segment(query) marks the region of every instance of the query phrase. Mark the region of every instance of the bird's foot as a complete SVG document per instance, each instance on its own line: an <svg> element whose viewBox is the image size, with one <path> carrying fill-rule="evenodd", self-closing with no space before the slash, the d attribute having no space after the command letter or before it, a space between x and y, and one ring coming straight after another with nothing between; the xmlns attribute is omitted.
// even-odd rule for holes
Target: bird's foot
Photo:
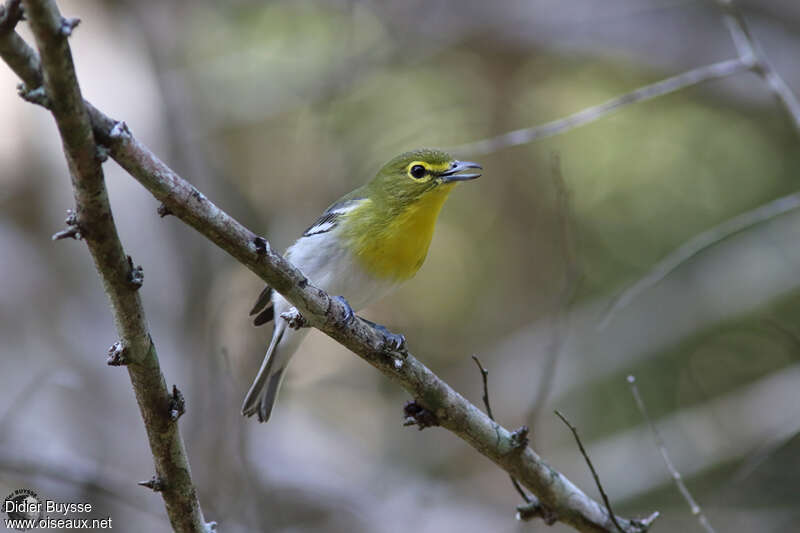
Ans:
<svg viewBox="0 0 800 533"><path fill-rule="evenodd" d="M354 318L355 314L351 306L343 296L335 296L334 298L342 304L344 308L344 316L337 321L342 325L350 324Z"/></svg>
<svg viewBox="0 0 800 533"><path fill-rule="evenodd" d="M291 309L285 312L281 313L281 317L286 321L289 328L296 330L306 327L308 327L308 322L296 308L292 307Z"/></svg>
<svg viewBox="0 0 800 533"><path fill-rule="evenodd" d="M383 337L383 343L381 347L381 350L386 353L392 353L407 354L406 340L404 336L405 335L392 333L384 326L362 318L366 322L382 333Z"/></svg>

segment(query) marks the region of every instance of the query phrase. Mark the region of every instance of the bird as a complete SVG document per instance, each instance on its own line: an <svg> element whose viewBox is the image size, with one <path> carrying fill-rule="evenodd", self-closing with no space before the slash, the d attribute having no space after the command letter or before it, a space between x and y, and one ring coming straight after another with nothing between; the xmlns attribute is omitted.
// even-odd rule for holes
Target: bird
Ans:
<svg viewBox="0 0 800 533"><path fill-rule="evenodd" d="M432 238L436 221L445 200L458 183L479 178L482 167L477 163L457 160L446 152L432 149L418 149L398 155L383 166L372 180L342 197L327 208L321 215L284 254L285 258L295 265L313 285L340 299L345 303L349 316L383 297L414 276L425 260ZM309 328L295 328L288 318L300 316L296 309L277 292L267 285L261 293L250 313L256 326L268 323L277 317L283 317L287 320L276 320L271 340L259 370L243 402L242 415L249 417L255 415L261 423L269 420L290 360L307 333ZM390 336L391 341L398 349L405 342L401 335ZM387 334L389 330L377 324L371 323Z"/></svg>

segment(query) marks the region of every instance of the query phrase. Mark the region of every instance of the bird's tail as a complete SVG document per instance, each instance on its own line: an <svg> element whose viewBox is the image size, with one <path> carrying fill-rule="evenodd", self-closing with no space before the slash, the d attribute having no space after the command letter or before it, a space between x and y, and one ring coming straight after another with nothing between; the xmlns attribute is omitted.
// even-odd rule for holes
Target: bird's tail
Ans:
<svg viewBox="0 0 800 533"><path fill-rule="evenodd" d="M242 414L248 417L257 414L259 422L266 422L270 416L280 388L291 353L279 353L290 346L279 346L286 331L285 324L276 325L276 330L258 373L246 396L242 406Z"/></svg>

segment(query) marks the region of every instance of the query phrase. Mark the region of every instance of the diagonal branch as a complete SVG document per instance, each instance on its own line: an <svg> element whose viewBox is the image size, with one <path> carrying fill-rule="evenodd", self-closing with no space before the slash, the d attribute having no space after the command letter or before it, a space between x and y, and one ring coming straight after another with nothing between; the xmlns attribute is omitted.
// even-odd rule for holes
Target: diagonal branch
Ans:
<svg viewBox="0 0 800 533"><path fill-rule="evenodd" d="M135 276L136 270L123 248L113 220L91 123L77 81L67 38L77 24L77 19L63 19L53 0L25 0L25 8L39 51L43 76L38 72L36 56L13 31L13 24L2 26L0 52L6 57L9 46L24 47L21 54L12 56L12 69L29 71L24 78L30 89L37 90L35 83L43 80L47 102L58 126L70 172L77 211L70 222L86 242L111 303L117 330L121 338L120 352L124 354L131 380L146 428L167 512L173 529L179 532L207 532L209 528L204 519L191 478L186 452L176 422L169 417L170 398L159 366L155 348L148 331ZM9 2L4 12L8 16L19 8L19 2Z"/></svg>
<svg viewBox="0 0 800 533"><path fill-rule="evenodd" d="M567 418L559 411L555 410L555 414L566 424L571 431L582 455L584 458L591 472L602 498L617 529L621 533L623 533L622 526L616 521L615 516L611 507L610 501L605 491L598 475L588 454L585 449L577 431L577 428L569 422Z"/></svg>
<svg viewBox="0 0 800 533"><path fill-rule="evenodd" d="M759 75L789 116L795 129L800 133L800 103L785 81L775 70L750 31L745 19L732 0L715 0L724 13L724 19L739 54L737 58L703 66L640 88L607 101L601 104L587 108L566 117L537 126L515 130L489 138L461 145L452 149L456 152L475 155L491 153L505 148L527 144L539 139L557 135L592 122L629 105L658 97L708 81L724 78L749 69Z"/></svg>
<svg viewBox="0 0 800 533"><path fill-rule="evenodd" d="M168 167L132 135L125 124L111 119L84 101L97 140L108 148L112 157L159 200L170 212L195 229L255 273L279 292L299 310L312 326L316 327L364 359L412 394L417 401L435 415L441 425L451 431L517 479L554 512L557 519L581 531L594 532L614 531L615 527L604 506L589 497L535 453L531 448L518 442L510 431L494 422L409 353L386 352L386 335L360 319L346 321L347 311L341 302L309 284L303 274L280 255L273 251L268 242L241 225ZM38 64L17 61L30 53L21 39L0 35L0 54L33 90ZM647 531L655 516L642 520L616 519L627 533ZM153 350L151 361L156 361Z"/></svg>
<svg viewBox="0 0 800 533"><path fill-rule="evenodd" d="M679 491L689 506L692 514L696 516L700 524L707 533L715 533L714 529L703 512L700 506L694 499L683 480L682 476L675 467L670 459L664 442L655 424L649 415L636 383L636 378L632 375L628 375L627 380L638 409L649 427L654 438L656 446L661 454L665 464Z"/></svg>
<svg viewBox="0 0 800 533"><path fill-rule="evenodd" d="M735 216L705 231L694 236L661 260L643 277L627 288L613 300L603 317L598 327L603 328L608 325L619 312L626 307L644 291L656 285L682 265L702 252L743 231L800 208L800 191L776 199L753 209Z"/></svg>
<svg viewBox="0 0 800 533"><path fill-rule="evenodd" d="M752 64L740 58L736 58L700 67L640 88L609 100L601 104L587 108L566 117L534 127L519 129L489 138L461 145L453 148L454 152L473 155L487 154L510 147L526 144L539 139L557 135L592 122L632 104L652 99L705 82L726 77L752 68Z"/></svg>

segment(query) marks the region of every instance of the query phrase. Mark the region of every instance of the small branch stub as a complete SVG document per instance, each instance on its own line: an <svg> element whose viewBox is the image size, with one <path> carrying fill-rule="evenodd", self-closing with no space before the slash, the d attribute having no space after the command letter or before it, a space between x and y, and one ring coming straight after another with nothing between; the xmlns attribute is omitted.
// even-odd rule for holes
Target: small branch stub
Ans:
<svg viewBox="0 0 800 533"><path fill-rule="evenodd" d="M77 215L73 210L69 209L65 221L67 228L54 234L51 240L59 240L67 238L78 240L82 239L82 233L77 221Z"/></svg>
<svg viewBox="0 0 800 533"><path fill-rule="evenodd" d="M121 341L117 341L109 347L108 352L107 365L112 366L124 366L129 364L129 360L127 356L127 349Z"/></svg>
<svg viewBox="0 0 800 533"><path fill-rule="evenodd" d="M173 214L171 210L165 205L167 204L162 203L157 209L157 214L162 218Z"/></svg>
<svg viewBox="0 0 800 533"><path fill-rule="evenodd" d="M403 426L408 426L417 425L419 430L422 430L429 427L439 426L440 424L435 414L417 403L415 400L406 402L403 409L405 420Z"/></svg>
<svg viewBox="0 0 800 533"><path fill-rule="evenodd" d="M126 140L131 138L131 133L127 125L124 121L117 121L112 128L109 133L109 138L117 140Z"/></svg>
<svg viewBox="0 0 800 533"><path fill-rule="evenodd" d="M80 24L81 20L78 18L66 18L62 17L61 22L60 31L63 36L67 37L71 36L74 29Z"/></svg>
<svg viewBox="0 0 800 533"><path fill-rule="evenodd" d="M296 308L292 307L291 309L285 312L281 313L281 317L287 322L288 327L294 330L298 330L308 326L308 322Z"/></svg>
<svg viewBox="0 0 800 533"><path fill-rule="evenodd" d="M162 492L165 488L165 482L159 477L154 475L150 480L145 481L141 481L137 483L140 486L148 488L155 492Z"/></svg>
<svg viewBox="0 0 800 533"><path fill-rule="evenodd" d="M100 144L96 144L96 155L99 162L103 163L107 161L110 154L110 149L107 147Z"/></svg>
<svg viewBox="0 0 800 533"><path fill-rule="evenodd" d="M512 446L514 447L514 450L522 450L526 448L529 441L528 436L529 432L529 428L524 425L512 432L510 436Z"/></svg>
<svg viewBox="0 0 800 533"><path fill-rule="evenodd" d="M169 403L169 415L171 420L176 421L185 413L185 399L183 393L178 389L176 385L173 385L172 392Z"/></svg>
<svg viewBox="0 0 800 533"><path fill-rule="evenodd" d="M253 244L255 248L256 253L260 256L267 255L269 248L269 244L263 237L257 236L253 240Z"/></svg>
<svg viewBox="0 0 800 533"><path fill-rule="evenodd" d="M38 87L30 90L25 83L19 83L17 86L18 95L23 99L28 102L36 104L46 108L50 108L50 101L43 86Z"/></svg>
<svg viewBox="0 0 800 533"><path fill-rule="evenodd" d="M547 526L551 526L558 521L558 515L551 509L536 501L526 503L516 506L517 513L515 518L519 521L530 521L536 518L541 518Z"/></svg>
<svg viewBox="0 0 800 533"><path fill-rule="evenodd" d="M134 265L133 261L131 256L127 256L129 268L128 283L134 290L138 290L143 284L143 268L139 265Z"/></svg>

